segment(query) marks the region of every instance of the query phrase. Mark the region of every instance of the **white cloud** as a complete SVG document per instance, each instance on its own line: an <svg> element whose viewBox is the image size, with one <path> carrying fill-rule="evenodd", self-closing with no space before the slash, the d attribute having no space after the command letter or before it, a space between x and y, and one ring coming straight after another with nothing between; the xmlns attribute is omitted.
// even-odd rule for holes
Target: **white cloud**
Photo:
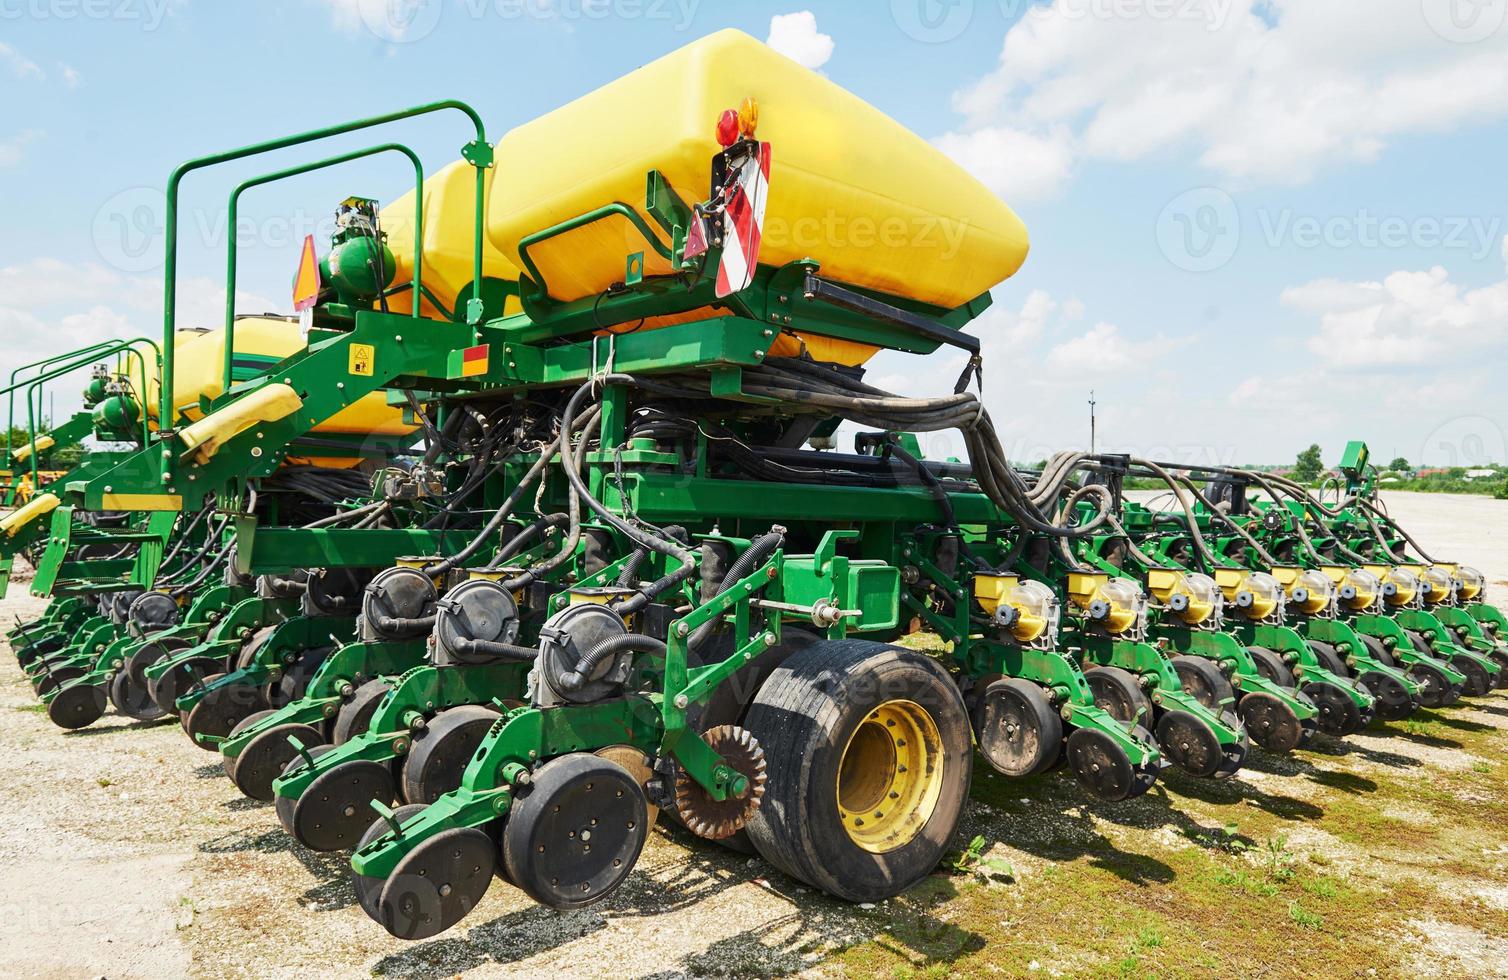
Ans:
<svg viewBox="0 0 1508 980"><path fill-rule="evenodd" d="M1010 202L1031 201L1049 198L1064 184L1072 169L1074 160L1070 134L1065 127L1055 127L1052 132L1040 135L1006 126L985 128L966 132L950 132L936 138L934 143L996 194Z"/></svg>
<svg viewBox="0 0 1508 980"><path fill-rule="evenodd" d="M1283 305L1318 318L1318 331L1307 340L1307 349L1326 366L1355 370L1435 365L1449 360L1459 365L1474 352L1508 344L1508 279L1470 290L1452 281L1446 269L1438 266L1422 271L1397 270L1379 281L1347 282L1325 278L1283 291Z"/></svg>
<svg viewBox="0 0 1508 980"><path fill-rule="evenodd" d="M156 277L128 276L94 263L70 264L47 256L16 265L0 267L0 333L7 341L0 349L0 376L8 377L11 370L23 364L103 340L161 336L162 282ZM178 325L183 328L216 328L224 322L224 283L204 277L187 277L178 281ZM83 385L83 374L60 381L56 388L59 413L74 411ZM279 304L259 294L238 290L237 310L246 314L277 310Z"/></svg>
<svg viewBox="0 0 1508 980"><path fill-rule="evenodd" d="M1508 114L1508 27L1472 45L1447 43L1420 15L1419 0L1194 0L1171 3L1110 3L1105 0L1058 0L1032 9L1007 32L997 70L954 96L966 125L938 142L953 146L994 187L1021 154L1029 171L1042 165L1039 144L1047 143L1078 158L1129 161L1174 152L1192 153L1203 166L1232 178L1295 184L1334 164L1372 161L1395 136L1448 130ZM1072 171L1072 162L1054 159L1059 182ZM985 151L970 155L970 146L1005 150L1006 160Z"/></svg>
<svg viewBox="0 0 1508 980"><path fill-rule="evenodd" d="M59 62L58 67L66 87L71 90L76 89L82 84L82 76L76 69L65 63Z"/></svg>
<svg viewBox="0 0 1508 980"><path fill-rule="evenodd" d="M28 58L15 48L0 41L0 62L7 66L14 77L19 79L34 78L38 80L45 80L45 74L38 64Z"/></svg>
<svg viewBox="0 0 1508 980"><path fill-rule="evenodd" d="M42 138L45 134L38 130L28 129L7 140L0 141L0 167L14 166L22 160L23 150L27 145Z"/></svg>
<svg viewBox="0 0 1508 980"><path fill-rule="evenodd" d="M834 42L831 36L818 31L815 15L810 11L803 11L771 17L769 32L766 42L769 46L807 68L815 70L821 68L833 56Z"/></svg>

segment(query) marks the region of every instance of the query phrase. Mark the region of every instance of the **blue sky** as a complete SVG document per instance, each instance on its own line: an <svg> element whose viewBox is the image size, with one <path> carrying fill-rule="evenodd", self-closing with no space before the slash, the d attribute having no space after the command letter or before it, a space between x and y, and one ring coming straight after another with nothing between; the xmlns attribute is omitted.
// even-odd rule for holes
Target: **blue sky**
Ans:
<svg viewBox="0 0 1508 980"><path fill-rule="evenodd" d="M0 0L0 368L104 336L160 332L160 187L181 159L277 135L447 96L475 104L493 137L714 29L737 26L834 79L950 153L1017 209L1033 233L1033 254L977 328L987 341L987 401L1011 452L1020 459L1087 442L1087 392L1098 398L1102 448L1238 462L1281 462L1315 441L1333 462L1347 438L1367 438L1378 453L1432 463L1504 461L1508 414L1508 203L1502 166L1508 146L1508 0L877 0L873 2L721 3L703 0L296 0L257 4L183 0ZM391 199L405 188L402 168L390 161L303 179L246 199L241 310L284 309L299 243L347 193ZM183 323L216 323L223 300L224 195L256 167L192 181L185 190ZM886 355L873 363L876 378L907 392L952 385L954 365ZM457 119L437 118L401 131L434 168L454 158L467 137Z"/></svg>

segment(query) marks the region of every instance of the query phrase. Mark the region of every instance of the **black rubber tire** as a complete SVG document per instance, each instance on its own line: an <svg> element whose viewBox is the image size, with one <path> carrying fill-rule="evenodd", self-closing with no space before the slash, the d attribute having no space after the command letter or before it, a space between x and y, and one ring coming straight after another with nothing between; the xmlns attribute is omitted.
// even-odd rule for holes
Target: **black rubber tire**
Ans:
<svg viewBox="0 0 1508 980"><path fill-rule="evenodd" d="M46 674L39 678L34 686L36 692L39 697L61 687L65 684L84 676L87 672L83 667L63 667Z"/></svg>
<svg viewBox="0 0 1508 980"><path fill-rule="evenodd" d="M147 643L140 646L127 660L110 684L110 702L123 714L139 720L153 720L167 715L156 702L150 690L144 673L145 669L168 654L168 649L157 643Z"/></svg>
<svg viewBox="0 0 1508 980"><path fill-rule="evenodd" d="M1362 730L1370 719L1355 702L1347 691L1336 683L1315 681L1304 684L1302 690L1314 703L1318 710L1315 720L1319 730L1333 737L1343 737Z"/></svg>
<svg viewBox="0 0 1508 980"><path fill-rule="evenodd" d="M277 796L274 802L274 811L286 832L294 836L293 819L294 809L297 803L297 799L289 797ZM335 748L331 745L321 745L309 749L308 755L315 760ZM302 756L298 756L293 759L284 770L282 775L286 775L293 771L306 765Z"/></svg>
<svg viewBox="0 0 1508 980"><path fill-rule="evenodd" d="M1180 655L1172 658L1171 663L1183 690L1207 709L1217 714L1228 711L1235 702L1235 692L1229 680L1214 662L1204 657L1189 655Z"/></svg>
<svg viewBox="0 0 1508 980"><path fill-rule="evenodd" d="M1307 643L1321 667L1338 676L1344 678L1352 677L1353 673L1335 646L1325 641L1308 640Z"/></svg>
<svg viewBox="0 0 1508 980"><path fill-rule="evenodd" d="M342 704L333 720L332 743L338 746L367 731L372 717L383 700L392 689L389 680L379 678L365 682L353 692L349 700Z"/></svg>
<svg viewBox="0 0 1508 980"><path fill-rule="evenodd" d="M1508 688L1508 654L1498 651L1488 654L1488 656L1499 668L1499 672L1497 676L1497 681L1495 685L1498 689L1503 689Z"/></svg>
<svg viewBox="0 0 1508 980"><path fill-rule="evenodd" d="M1253 661L1260 676L1280 687L1291 689L1296 688L1296 679L1292 671L1280 655L1268 648L1257 646L1250 646L1246 650Z"/></svg>
<svg viewBox="0 0 1508 980"><path fill-rule="evenodd" d="M1144 692L1136 675L1126 670L1112 666L1095 666L1083 672L1093 694L1096 705L1124 724L1134 724L1150 728L1153 718L1153 708L1150 700Z"/></svg>
<svg viewBox="0 0 1508 980"><path fill-rule="evenodd" d="M830 894L852 902L877 902L906 890L934 870L955 833L969 791L973 750L968 711L953 679L933 658L876 642L852 639L820 641L793 655L770 675L750 706L745 725L764 750L769 776L763 803L746 828L760 856L780 870ZM937 730L943 771L938 796L926 821L909 841L883 854L859 848L840 822L837 795L838 769L851 737L876 707L893 700L907 700L921 707Z"/></svg>
<svg viewBox="0 0 1508 980"><path fill-rule="evenodd" d="M1292 708L1274 695L1263 692L1252 692L1244 695L1238 705L1238 712L1251 740L1267 751L1277 753L1291 752L1305 741L1305 725L1297 717Z"/></svg>
<svg viewBox="0 0 1508 980"><path fill-rule="evenodd" d="M536 770L528 792L515 803L503 827L500 850L507 879L540 904L562 911L592 905L614 891L634 868L648 835L647 802L635 778L617 764L589 753L572 753L555 758Z"/></svg>
<svg viewBox="0 0 1508 980"><path fill-rule="evenodd" d="M1424 634L1420 631L1405 629L1405 633L1416 652L1432 656L1435 656L1433 649L1425 640Z"/></svg>
<svg viewBox="0 0 1508 980"><path fill-rule="evenodd" d="M1038 774L1051 767L1064 750L1063 721L1039 685L1020 678L1001 678L988 683L974 701L971 718L980 753L991 766L1004 775L1015 778Z"/></svg>
<svg viewBox="0 0 1508 980"><path fill-rule="evenodd" d="M425 730L416 737L403 761L399 786L404 803L429 804L460 785L460 777L484 737L501 715L494 708L477 705L462 705L441 712L430 720Z"/></svg>
<svg viewBox="0 0 1508 980"><path fill-rule="evenodd" d="M175 701L196 683L219 672L223 664L219 658L201 657L196 656L175 666L172 670L158 678L155 683L149 683L149 689L154 700L169 715L180 715Z"/></svg>

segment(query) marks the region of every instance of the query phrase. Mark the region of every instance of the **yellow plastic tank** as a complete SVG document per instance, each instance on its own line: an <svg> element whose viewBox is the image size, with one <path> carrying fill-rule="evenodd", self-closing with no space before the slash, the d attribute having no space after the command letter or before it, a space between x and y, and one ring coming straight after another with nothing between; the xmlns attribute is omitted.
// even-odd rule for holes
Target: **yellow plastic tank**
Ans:
<svg viewBox="0 0 1508 980"><path fill-rule="evenodd" d="M423 286L449 311L453 311L459 291L474 279L475 169L465 161L457 161L424 180ZM413 232L415 196L412 190L382 209L381 222L396 261L395 286L412 281L414 242ZM501 252L484 234L484 276L505 280L518 280L519 273L515 260ZM395 312L412 312L411 295L407 291L394 294L388 307ZM442 317L427 299L421 308L423 316ZM489 193L496 169L485 171L484 197ZM517 298L509 297L504 314L519 312Z"/></svg>
<svg viewBox="0 0 1508 980"><path fill-rule="evenodd" d="M498 251L516 261L519 240L532 233L615 200L643 208L645 172L658 168L687 203L707 198L718 114L752 96L759 104L758 138L772 143L772 166L760 262L772 266L808 257L821 261L824 274L840 281L951 308L968 301L1016 272L1030 247L1025 226L1008 206L941 151L853 94L739 31L725 30L700 39L503 136L498 145L496 177L488 204L487 234ZM614 218L589 225L530 249L556 299L569 300L597 293L624 277L626 255L644 250L647 275L669 271L626 220Z"/></svg>
<svg viewBox="0 0 1508 980"><path fill-rule="evenodd" d="M175 338L174 389L173 404L190 422L200 418L199 401L201 395L212 399L223 393L224 329L205 331L179 331ZM243 363L249 362L269 367L306 346L297 321L276 317L240 317L235 324L233 360ZM384 393L372 392L311 430L318 434L370 434L396 437L414 431L415 426L403 423L401 409L387 404ZM151 420L157 420L161 387L154 364L147 363L148 397L144 399ZM139 376L133 365L129 371L133 379Z"/></svg>

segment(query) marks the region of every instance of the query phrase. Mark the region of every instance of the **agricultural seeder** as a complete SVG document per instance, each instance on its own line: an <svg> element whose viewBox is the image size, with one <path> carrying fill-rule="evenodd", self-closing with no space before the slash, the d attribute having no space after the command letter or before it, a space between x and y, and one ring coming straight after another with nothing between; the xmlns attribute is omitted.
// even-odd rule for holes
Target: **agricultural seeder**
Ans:
<svg viewBox="0 0 1508 980"><path fill-rule="evenodd" d="M96 449L4 525L36 558L49 611L9 636L58 725L78 728L113 708L136 719L172 716L246 796L268 801L288 834L313 850L349 850L359 905L394 936L422 939L460 922L497 878L560 910L600 901L628 876L660 814L847 901L875 901L901 892L934 868L960 821L976 755L1013 778L1066 769L1093 798L1119 802L1145 793L1170 764L1199 778L1230 778L1252 750L1300 752L1317 733L1338 737L1501 683L1502 615L1482 602L1481 576L1404 551L1410 540L1382 511L1362 455L1335 502L1258 473L1068 452L1027 473L1007 461L985 404L979 340L965 330L1026 257L1026 229L1005 205L940 154L856 98L735 31L703 39L490 144L476 112L451 100L194 159L170 178L163 342L128 345L144 369L134 384L91 348L59 365L88 367L115 409L89 413L96 440L131 433L123 448ZM463 117L473 132L458 161L428 176L414 151L389 141L282 168L236 186L228 210L250 189L384 154L413 164L414 190L386 207L359 195L342 201L327 254L303 263L295 285L301 323L228 315L220 331L180 332L175 319L176 201L182 180L212 168L438 113ZM896 395L866 382L863 363L883 349L923 357L962 352L957 386L939 398ZM1125 498L1127 475L1163 480L1176 507L1155 508ZM969 461L926 459L917 434L960 432ZM800 228L890 228L897 215L917 235L803 239Z"/></svg>

